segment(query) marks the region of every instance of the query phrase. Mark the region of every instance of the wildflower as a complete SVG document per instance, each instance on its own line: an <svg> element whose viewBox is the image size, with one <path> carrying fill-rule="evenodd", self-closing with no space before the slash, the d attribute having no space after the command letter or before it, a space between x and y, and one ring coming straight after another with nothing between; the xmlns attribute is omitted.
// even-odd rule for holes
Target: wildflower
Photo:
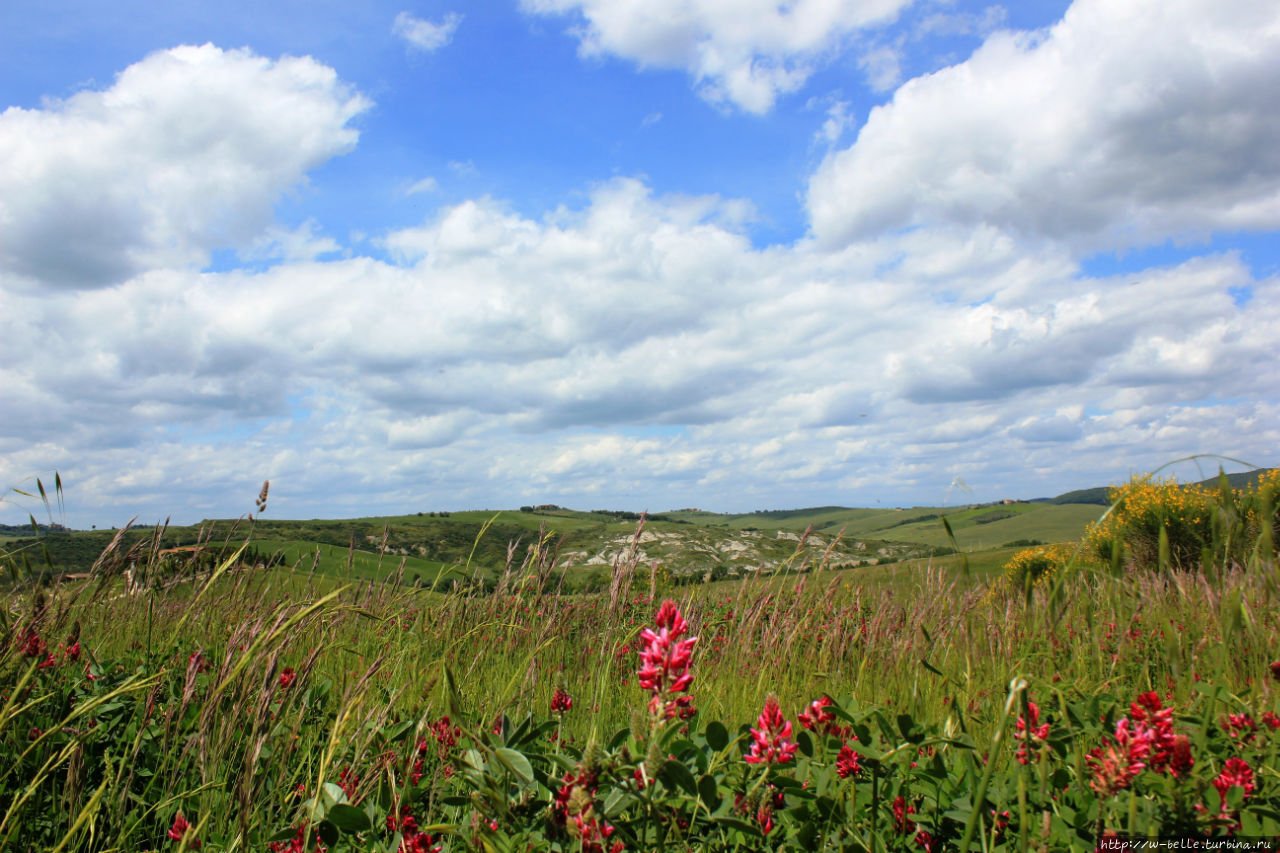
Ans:
<svg viewBox="0 0 1280 853"><path fill-rule="evenodd" d="M1213 783L1225 803L1227 793L1233 786L1242 788L1246 798L1255 791L1254 776L1252 769L1244 760L1237 757L1227 759L1222 770Z"/></svg>
<svg viewBox="0 0 1280 853"><path fill-rule="evenodd" d="M360 780L359 774L354 773L349 767L340 770L338 784L341 789L351 801L355 800Z"/></svg>
<svg viewBox="0 0 1280 853"><path fill-rule="evenodd" d="M436 836L421 831L415 817L407 806L402 805L398 816L394 811L386 816L386 825L389 832L399 832L401 837L401 843L396 853L437 853L442 849L442 845L436 845Z"/></svg>
<svg viewBox="0 0 1280 853"><path fill-rule="evenodd" d="M297 674L292 667L286 667L281 673L279 677L279 687L282 689L287 689L293 685L297 678Z"/></svg>
<svg viewBox="0 0 1280 853"><path fill-rule="evenodd" d="M837 775L842 779L857 775L861 770L859 762L860 756L846 744L841 747L836 759L836 765Z"/></svg>
<svg viewBox="0 0 1280 853"><path fill-rule="evenodd" d="M1165 772L1173 755L1174 738L1173 727L1173 707L1164 707L1158 694L1153 690L1138 696L1136 701L1130 705L1130 718L1144 737L1149 733L1151 751L1146 763L1147 767L1155 771Z"/></svg>
<svg viewBox="0 0 1280 853"><path fill-rule="evenodd" d="M42 658L46 656L48 650L46 644L33 629L27 628L24 633L20 645L21 651L25 656L33 658Z"/></svg>
<svg viewBox="0 0 1280 853"><path fill-rule="evenodd" d="M74 640L69 644L64 647L64 661L71 662L78 662L82 651L80 641Z"/></svg>
<svg viewBox="0 0 1280 853"><path fill-rule="evenodd" d="M1262 713L1262 722L1269 728L1273 730L1280 730L1280 716L1270 711Z"/></svg>
<svg viewBox="0 0 1280 853"><path fill-rule="evenodd" d="M550 707L552 713L561 714L572 709L573 701L571 695L561 688L557 688L555 691L551 700Z"/></svg>
<svg viewBox="0 0 1280 853"><path fill-rule="evenodd" d="M1271 663L1269 668L1273 679L1280 682L1280 661L1276 661Z"/></svg>
<svg viewBox="0 0 1280 853"><path fill-rule="evenodd" d="M1130 719L1122 718L1116 725L1115 734L1111 742L1093 750L1086 756L1086 761L1093 771L1094 777L1089 784L1100 796L1108 797L1125 788L1146 768L1146 760L1150 752L1154 731L1140 726L1134 731L1130 731Z"/></svg>
<svg viewBox="0 0 1280 853"><path fill-rule="evenodd" d="M773 814L773 808L767 803L763 803L756 812L756 820L763 834L768 835L774 827Z"/></svg>
<svg viewBox="0 0 1280 853"><path fill-rule="evenodd" d="M752 745L750 752L744 759L748 764L784 764L792 761L798 746L791 740L792 732L792 724L784 719L776 697L769 695L757 721L757 728L751 728Z"/></svg>
<svg viewBox="0 0 1280 853"><path fill-rule="evenodd" d="M1249 714L1245 713L1229 714L1223 721L1222 728L1232 739L1241 739L1248 740L1252 739L1257 729L1257 724Z"/></svg>
<svg viewBox="0 0 1280 853"><path fill-rule="evenodd" d="M296 828L294 837L288 841L268 842L267 846L270 853L306 853L306 824L299 824ZM314 853L327 853L327 848L316 838L313 849Z"/></svg>
<svg viewBox="0 0 1280 853"><path fill-rule="evenodd" d="M1175 735L1172 742L1171 757L1168 767L1171 774L1176 778L1184 778L1188 776L1195 763L1191 753L1189 736L1183 735Z"/></svg>
<svg viewBox="0 0 1280 853"><path fill-rule="evenodd" d="M805 710L798 715L798 720L804 728L818 732L819 734L839 736L844 734L845 730L837 724L834 712L828 710L834 703L830 696L825 695L810 703Z"/></svg>
<svg viewBox="0 0 1280 853"><path fill-rule="evenodd" d="M681 639L688 631L688 626L672 600L663 601L655 617L656 631L646 628L640 634L642 645L640 652L642 665L637 674L640 686L651 693L649 712L667 719L688 719L695 711L692 706L692 697L674 695L688 692L694 676L689 671L693 647L697 641L696 637Z"/></svg>
<svg viewBox="0 0 1280 853"><path fill-rule="evenodd" d="M908 815L913 814L915 810L914 806L907 804L904 796L898 795L892 803L892 808L894 816L895 829L900 834L906 834L915 829L915 823L909 819Z"/></svg>
<svg viewBox="0 0 1280 853"><path fill-rule="evenodd" d="M1016 757L1018 762L1025 765L1029 763L1029 746L1041 744L1047 739L1050 727L1048 723L1039 724L1040 711L1036 703L1028 701L1027 706L1029 721L1020 716L1016 722L1017 737L1019 744Z"/></svg>
<svg viewBox="0 0 1280 853"><path fill-rule="evenodd" d="M188 657L188 672L193 671L197 673L202 673L208 671L211 667L211 663L205 657L200 650L197 650Z"/></svg>
<svg viewBox="0 0 1280 853"><path fill-rule="evenodd" d="M178 812L175 816L167 835L171 840L181 842L186 835L191 831L191 826L182 813ZM197 849L201 846L202 842L193 836L187 839L187 846L193 849Z"/></svg>

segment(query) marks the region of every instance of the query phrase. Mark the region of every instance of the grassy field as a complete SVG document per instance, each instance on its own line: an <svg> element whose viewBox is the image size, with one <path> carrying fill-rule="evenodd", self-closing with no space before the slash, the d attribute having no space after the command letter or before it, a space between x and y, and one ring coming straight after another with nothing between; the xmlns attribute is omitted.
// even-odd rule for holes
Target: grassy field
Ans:
<svg viewBox="0 0 1280 853"><path fill-rule="evenodd" d="M157 551L143 588L130 588L117 559L88 581L10 589L1 627L11 639L0 652L0 843L4 849L157 850L331 850L971 850L1092 849L1103 831L1193 835L1280 834L1280 576L1276 565L1271 491L1187 502L1143 485L1113 515L1118 552L1092 541L1033 560L1011 548L839 568L829 549L768 572L692 585L657 570L634 549L601 571L604 589L584 595L558 583L554 550L524 549L481 587L384 582L401 563L424 578L448 564L402 553L409 528L446 536L445 520L469 530L492 516L296 523L332 541L322 559L348 568L311 571L315 541L274 536L288 525L246 527L255 555L285 554L285 565L191 562ZM957 533L1032 519L1040 505L974 509L956 519ZM537 534L536 513L516 513L489 528ZM1154 552L1145 549L1148 517L1175 522ZM574 513L563 518L580 535L619 523ZM655 522L656 532L688 528L714 539L729 527ZM1173 564L1195 535L1208 563Z"/></svg>

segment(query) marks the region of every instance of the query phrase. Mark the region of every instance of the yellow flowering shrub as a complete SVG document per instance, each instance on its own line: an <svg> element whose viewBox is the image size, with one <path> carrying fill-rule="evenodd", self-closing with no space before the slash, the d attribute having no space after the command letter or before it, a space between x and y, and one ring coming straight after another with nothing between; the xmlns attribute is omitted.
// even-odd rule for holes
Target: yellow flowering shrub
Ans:
<svg viewBox="0 0 1280 853"><path fill-rule="evenodd" d="M1110 489L1109 497L1113 505L1106 517L1088 527L1085 534L1085 543L1091 553L1104 560L1111 559L1114 547L1119 543L1128 566L1156 569L1160 563L1160 533L1163 528L1167 542L1167 558L1174 567L1191 568L1199 565L1204 550L1213 540L1212 529L1215 495L1202 487L1180 485L1174 480L1157 481L1147 475Z"/></svg>
<svg viewBox="0 0 1280 853"><path fill-rule="evenodd" d="M1075 558L1079 550L1077 546L1067 543L1032 547L1016 552L1004 566L1003 585L1008 591L1015 592L1025 590L1028 582L1035 586L1043 585Z"/></svg>

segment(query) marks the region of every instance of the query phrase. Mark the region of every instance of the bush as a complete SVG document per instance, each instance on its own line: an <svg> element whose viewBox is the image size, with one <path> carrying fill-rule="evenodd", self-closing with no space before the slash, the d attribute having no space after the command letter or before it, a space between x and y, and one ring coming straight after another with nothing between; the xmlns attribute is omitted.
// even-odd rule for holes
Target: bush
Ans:
<svg viewBox="0 0 1280 853"><path fill-rule="evenodd" d="M1085 534L1086 547L1094 555L1117 566L1121 563L1136 569L1194 568L1200 565L1206 548L1213 542L1214 495L1200 486L1182 486L1174 480L1158 481L1145 475L1109 490L1112 507L1101 520L1089 526Z"/></svg>
<svg viewBox="0 0 1280 853"><path fill-rule="evenodd" d="M1080 549L1073 544L1057 544L1053 545L1041 545L1024 549L1014 554L1005 565L1002 581L1003 587L1010 592L1022 591L1042 585L1072 562L1078 561Z"/></svg>

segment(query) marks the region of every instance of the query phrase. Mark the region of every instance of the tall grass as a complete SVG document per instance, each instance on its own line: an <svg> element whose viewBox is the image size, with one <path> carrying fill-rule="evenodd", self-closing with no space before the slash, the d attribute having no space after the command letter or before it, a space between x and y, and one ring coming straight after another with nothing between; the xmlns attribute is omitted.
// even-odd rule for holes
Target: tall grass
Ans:
<svg viewBox="0 0 1280 853"><path fill-rule="evenodd" d="M565 745L597 743L634 722L638 632L651 621L658 596L673 596L696 634L697 702L704 719L752 720L766 695L776 695L789 717L821 693L884 709L987 742L1005 729L1009 681L1017 675L1037 697L1156 690L1174 703L1191 702L1208 686L1262 707L1275 706L1278 684L1265 676L1280 644L1274 552L1236 563L1218 561L1219 571L1120 573L1076 567L1035 588L992 593L982 572L970 578L935 564L893 566L860 573L798 563L792 572L731 583L664 589L655 572L645 577L632 551L618 560L608 593L571 596L550 591L554 556L542 534L519 565L513 556L493 595L413 588L392 582L340 583L326 576L241 565L234 552L202 574L161 554L158 534L153 545L103 556L93 579L61 587L12 591L0 621L0 706L0 848L159 849L177 812L201 815L193 834L237 848L258 849L297 817L300 796L340 778L352 801L382 783L365 772L402 737L426 737L441 720L545 717L556 689L574 697L574 707L557 721L556 736ZM32 635L47 649L32 655Z"/></svg>

